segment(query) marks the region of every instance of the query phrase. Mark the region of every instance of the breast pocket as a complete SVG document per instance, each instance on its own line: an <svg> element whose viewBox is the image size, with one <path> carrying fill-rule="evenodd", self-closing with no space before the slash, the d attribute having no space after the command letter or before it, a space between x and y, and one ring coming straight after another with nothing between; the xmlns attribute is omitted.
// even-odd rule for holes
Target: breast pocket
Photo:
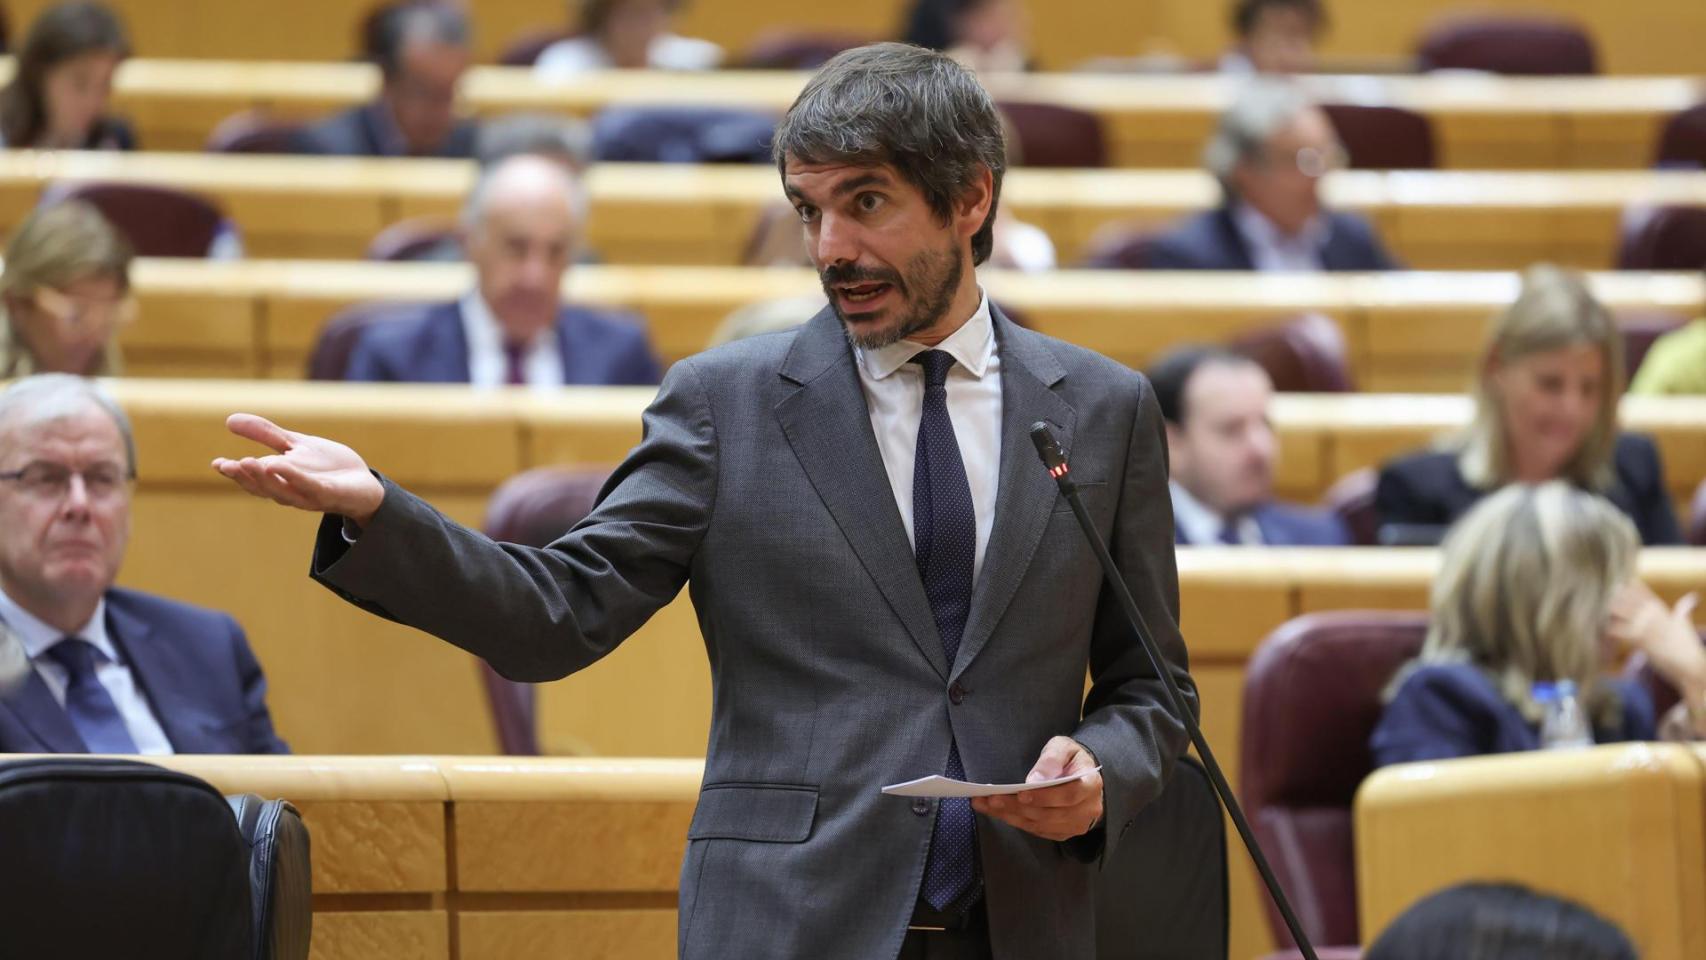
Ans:
<svg viewBox="0 0 1706 960"><path fill-rule="evenodd" d="M809 838L815 819L818 797L818 788L808 786L740 783L736 784L711 784L703 788L689 830L689 840L716 839L731 839L770 843L800 843Z"/></svg>
<svg viewBox="0 0 1706 960"><path fill-rule="evenodd" d="M1091 509L1105 494L1108 488L1106 481L1096 480L1083 480L1075 482L1080 497L1087 509ZM1054 511L1058 513L1072 513L1072 506L1064 494L1059 494Z"/></svg>

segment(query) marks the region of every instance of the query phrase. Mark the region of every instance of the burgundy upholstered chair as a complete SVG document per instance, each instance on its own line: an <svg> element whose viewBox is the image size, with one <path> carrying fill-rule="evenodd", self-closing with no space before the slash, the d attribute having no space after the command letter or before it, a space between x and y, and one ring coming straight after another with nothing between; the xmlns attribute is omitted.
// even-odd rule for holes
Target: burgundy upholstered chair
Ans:
<svg viewBox="0 0 1706 960"><path fill-rule="evenodd" d="M839 53L872 42L870 37L847 34L779 28L762 33L749 45L739 59L739 66L744 69L801 70L815 70Z"/></svg>
<svg viewBox="0 0 1706 960"><path fill-rule="evenodd" d="M1621 239L1618 256L1618 270L1699 270L1706 267L1706 207L1664 206L1629 218Z"/></svg>
<svg viewBox="0 0 1706 960"><path fill-rule="evenodd" d="M454 219L438 216L423 216L408 218L388 226L371 240L364 254L367 260L394 262L406 262L447 259L439 254L446 250L458 248L458 229Z"/></svg>
<svg viewBox="0 0 1706 960"><path fill-rule="evenodd" d="M1350 167L1357 169L1430 169L1436 167L1436 149L1431 123L1425 115L1399 107L1338 104L1324 104L1321 109L1328 116L1348 154Z"/></svg>
<svg viewBox="0 0 1706 960"><path fill-rule="evenodd" d="M1149 256L1159 238L1166 230L1152 225L1134 226L1130 224L1110 223L1096 230L1091 236L1081 259L1081 266L1094 269L1147 270Z"/></svg>
<svg viewBox="0 0 1706 960"><path fill-rule="evenodd" d="M1687 316L1655 310L1614 310L1623 341L1625 365L1625 383L1632 380L1653 345L1662 336L1689 322Z"/></svg>
<svg viewBox="0 0 1706 960"><path fill-rule="evenodd" d="M1016 140L1018 165L1028 167L1089 168L1105 166L1107 157L1106 142L1100 119L1088 111L1057 104L1028 102L1001 101L997 107L1011 124Z"/></svg>
<svg viewBox="0 0 1706 960"><path fill-rule="evenodd" d="M1678 112L1667 121L1661 133L1654 156L1654 165L1661 167L1685 167L1706 168L1706 103L1702 103Z"/></svg>
<svg viewBox="0 0 1706 960"><path fill-rule="evenodd" d="M1339 517L1350 534L1352 544L1359 546L1372 546L1378 544L1379 519L1375 502L1379 473L1377 468L1365 467L1346 474L1333 484L1323 497L1323 506Z"/></svg>
<svg viewBox="0 0 1706 960"><path fill-rule="evenodd" d="M204 149L212 153L289 154L294 152L295 140L304 126L300 123L273 120L261 110L247 110L228 117L217 126L209 136Z"/></svg>
<svg viewBox="0 0 1706 960"><path fill-rule="evenodd" d="M1354 793L1373 767L1368 742L1383 710L1382 693L1398 669L1420 651L1426 632L1426 614L1418 611L1344 611L1306 615L1285 623L1264 639L1247 667L1243 698L1240 795L1253 827L1306 932L1318 946L1359 944L1352 829ZM1295 946L1277 910L1268 904L1270 925L1281 948Z"/></svg>
<svg viewBox="0 0 1706 960"><path fill-rule="evenodd" d="M139 256L201 258L208 256L216 237L229 228L222 210L209 200L192 193L171 188L129 183L61 183L50 186L40 202L47 205L69 199L77 199L91 204L120 232L126 236Z"/></svg>
<svg viewBox="0 0 1706 960"><path fill-rule="evenodd" d="M1698 547L1706 547L1706 481L1702 481L1695 491L1691 499L1689 524L1687 532L1687 540L1690 545Z"/></svg>
<svg viewBox="0 0 1706 960"><path fill-rule="evenodd" d="M1356 389L1349 369L1348 350L1343 335L1336 323L1327 317L1312 313L1246 333L1230 343L1232 349L1253 359L1269 373L1276 390L1284 392L1351 392Z"/></svg>
<svg viewBox="0 0 1706 960"><path fill-rule="evenodd" d="M575 469L553 467L532 469L513 477L498 488L489 502L482 531L493 540L543 547L560 537L590 512L599 492L611 472L606 468ZM481 673L504 753L512 755L538 755L534 685L507 680L482 661Z"/></svg>
<svg viewBox="0 0 1706 960"><path fill-rule="evenodd" d="M1578 25L1567 20L1502 16L1452 18L1428 31L1418 46L1418 67L1424 71L1455 69L1477 70L1510 75L1589 75L1597 73L1597 57L1591 37Z"/></svg>
<svg viewBox="0 0 1706 960"><path fill-rule="evenodd" d="M307 376L310 381L344 381L352 351L361 335L368 327L378 323L389 322L413 315L423 308L423 304L388 302L371 302L352 305L333 315L319 331L308 361Z"/></svg>

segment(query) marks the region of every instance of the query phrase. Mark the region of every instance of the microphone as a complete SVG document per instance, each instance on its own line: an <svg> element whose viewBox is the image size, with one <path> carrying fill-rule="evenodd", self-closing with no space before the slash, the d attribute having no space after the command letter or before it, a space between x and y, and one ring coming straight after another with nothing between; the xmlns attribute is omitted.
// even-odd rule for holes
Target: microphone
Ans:
<svg viewBox="0 0 1706 960"><path fill-rule="evenodd" d="M1318 960L1314 949L1296 916L1223 773L1152 637L1137 604L1081 500L1066 457L1047 421L1037 421L1030 429L1030 435L1041 460L1067 500L1102 568L1107 583L1118 600L1153 669L1162 682L1174 714L1185 725L1191 741L1209 774L1216 793L1227 811L1299 949L1307 960Z"/></svg>

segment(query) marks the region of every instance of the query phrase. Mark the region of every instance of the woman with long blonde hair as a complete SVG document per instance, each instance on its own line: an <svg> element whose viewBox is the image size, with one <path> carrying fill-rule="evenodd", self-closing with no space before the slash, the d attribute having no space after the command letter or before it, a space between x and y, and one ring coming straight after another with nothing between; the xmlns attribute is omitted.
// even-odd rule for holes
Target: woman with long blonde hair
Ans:
<svg viewBox="0 0 1706 960"><path fill-rule="evenodd" d="M66 201L34 211L7 245L0 280L0 380L53 371L88 376L109 376L119 371L116 331L129 320L134 308L129 289L130 243L91 206L79 201Z"/></svg>
<svg viewBox="0 0 1706 960"><path fill-rule="evenodd" d="M1461 519L1447 538L1431 593L1429 633L1419 658L1400 672L1371 745L1377 765L1539 748L1544 710L1535 685L1574 684L1597 742L1652 739L1660 732L1651 698L1640 685L1606 675L1620 649L1644 652L1660 675L1681 693L1681 704L1661 725L1667 737L1690 737L1706 733L1706 652L1692 623L1693 596L1669 609L1634 576L1639 543L1633 524L1607 500L1558 480L1536 485L1512 484L1480 502Z"/></svg>
<svg viewBox="0 0 1706 960"><path fill-rule="evenodd" d="M1375 500L1381 526L1447 527L1484 496L1508 483L1539 483L1556 478L1604 496L1632 519L1645 545L1681 544L1682 538L1665 484L1657 448L1648 437L1618 431L1617 408L1623 389L1623 337L1609 311L1594 298L1580 274L1544 264L1525 272L1519 297L1495 321L1483 351L1474 391L1475 411L1470 427L1438 448L1401 458L1382 467Z"/></svg>

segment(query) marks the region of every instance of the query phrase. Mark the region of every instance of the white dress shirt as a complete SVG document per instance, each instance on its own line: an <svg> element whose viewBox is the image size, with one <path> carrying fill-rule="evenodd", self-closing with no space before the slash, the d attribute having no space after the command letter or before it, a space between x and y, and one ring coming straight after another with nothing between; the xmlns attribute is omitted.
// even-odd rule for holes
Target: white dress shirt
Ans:
<svg viewBox="0 0 1706 960"><path fill-rule="evenodd" d="M924 378L921 366L908 362L919 353L931 348L949 353L957 361L946 377L946 403L968 480L976 521L974 581L981 571L993 523L998 488L1002 405L1000 366L987 297L980 289L980 304L970 319L935 348L904 340L878 350L854 350L871 424L909 541L913 541L913 492L916 449L924 396Z"/></svg>
<svg viewBox="0 0 1706 960"><path fill-rule="evenodd" d="M1209 546L1223 545L1220 536L1227 522L1223 517L1196 498L1177 482L1169 481L1169 489L1174 515L1175 526L1188 544ZM1245 514L1236 521L1235 534L1240 544L1258 546L1264 543L1259 525L1252 516Z"/></svg>
<svg viewBox="0 0 1706 960"><path fill-rule="evenodd" d="M507 384L508 360L503 344L503 333L500 325L476 288L461 299L459 310L468 347L471 384L482 387L497 387ZM556 328L554 323L531 343L523 358L524 380L528 386L536 388L552 388L564 386L564 372Z"/></svg>
<svg viewBox="0 0 1706 960"><path fill-rule="evenodd" d="M105 689L119 711L140 755L166 755L175 752L128 666L121 661L107 631L103 599L90 620L72 635L90 643L96 649L96 679ZM61 707L65 706L69 679L68 670L45 653L67 635L27 612L0 590L0 620L4 620L20 639L36 671Z"/></svg>
<svg viewBox="0 0 1706 960"><path fill-rule="evenodd" d="M1313 219L1295 235L1285 234L1266 217L1248 205L1240 203L1233 206L1232 217L1249 250L1254 270L1261 272L1321 272L1324 268L1319 249L1325 240L1326 227L1319 217Z"/></svg>

